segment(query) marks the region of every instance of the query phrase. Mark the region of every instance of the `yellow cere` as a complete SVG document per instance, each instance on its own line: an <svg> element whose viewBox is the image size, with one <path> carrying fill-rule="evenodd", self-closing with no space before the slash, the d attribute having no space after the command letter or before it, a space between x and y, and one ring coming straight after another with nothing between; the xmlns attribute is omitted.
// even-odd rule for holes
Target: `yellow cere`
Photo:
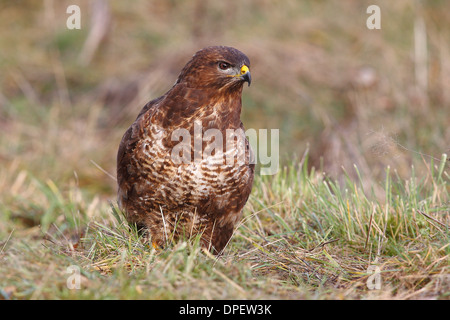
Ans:
<svg viewBox="0 0 450 320"><path fill-rule="evenodd" d="M245 74L245 73L249 72L249 68L245 65L244 64L241 68L241 74Z"/></svg>

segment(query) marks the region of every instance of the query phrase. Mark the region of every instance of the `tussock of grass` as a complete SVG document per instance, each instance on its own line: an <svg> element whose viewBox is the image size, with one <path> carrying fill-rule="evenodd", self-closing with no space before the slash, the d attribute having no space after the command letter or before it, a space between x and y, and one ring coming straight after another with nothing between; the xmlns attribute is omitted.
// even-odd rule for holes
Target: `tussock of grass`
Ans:
<svg viewBox="0 0 450 320"><path fill-rule="evenodd" d="M259 200L251 202L260 213L240 228L244 238L254 246L238 256L251 261L253 270L263 276L277 277L292 285L296 283L312 288L327 286L342 288L364 288L369 275L367 268L376 261L382 271L383 285L394 287L384 292L386 298L395 292L401 296L407 293L406 287L418 290L427 284L431 288L431 283L444 283L442 291L436 290L445 296L448 289L449 253L449 231L448 174L444 170L445 156L435 172L420 180L413 176L405 182L392 176L388 168L384 185L385 199L379 200L373 195L363 192L362 181L356 183L349 180L342 188L335 182L325 179L313 171L308 174L302 166L293 165L285 169L275 177L265 177L260 180L261 185L252 195L252 199L270 199L267 204ZM406 279L412 279L407 285ZM278 203L275 207L268 205Z"/></svg>

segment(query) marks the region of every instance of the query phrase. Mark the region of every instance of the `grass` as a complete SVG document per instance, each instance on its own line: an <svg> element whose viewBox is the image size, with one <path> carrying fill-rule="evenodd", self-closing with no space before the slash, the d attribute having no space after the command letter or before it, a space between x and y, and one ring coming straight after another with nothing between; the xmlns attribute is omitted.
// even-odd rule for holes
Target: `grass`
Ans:
<svg viewBox="0 0 450 320"><path fill-rule="evenodd" d="M450 51L448 46L450 14L448 1L377 1L382 13L382 30L374 31L365 28L367 2L291 1L283 5L254 1L202 2L133 1L125 6L118 1L110 2L111 24L89 60L82 53L94 21L105 21L96 16L89 1L81 0L82 30L69 31L65 26L69 1L22 1L2 1L0 16L0 299L300 299L449 299L450 291L450 212L448 156L450 96L448 92ZM232 45L246 53L252 61L253 86L244 89L242 119L247 129L280 129L280 171L274 176L257 176L243 218L224 254L218 258L201 249L196 238L173 243L165 250L157 251L126 224L116 205L115 157L121 136L145 103L166 91L172 85L182 66L197 49L212 44ZM82 288L71 290L67 282L79 267ZM382 288L370 290L378 278Z"/></svg>
<svg viewBox="0 0 450 320"><path fill-rule="evenodd" d="M275 176L258 176L243 218L224 254L219 258L200 248L198 239L185 239L170 245L165 249L156 250L141 237L136 230L128 225L115 205L93 199L88 201L74 189L64 192L50 181L44 184L31 177L18 178L36 185L33 191L35 198L39 194L47 211L34 205L41 219L40 227L18 229L18 221L29 223L26 216L3 216L2 231L5 240L0 243L2 264L0 285L2 298L12 299L271 299L317 298L322 299L426 298L449 299L450 222L448 176L444 162L430 170L429 175L420 179L413 175L405 182L387 170L385 182L377 188L385 190L385 198L382 202L363 190L362 183L350 180L343 186L326 178L319 172L307 170L307 157L286 167ZM371 291L366 284L371 274L370 266L379 267L382 288ZM78 266L81 276L80 290L67 288L71 266ZM99 205L94 213L91 208Z"/></svg>

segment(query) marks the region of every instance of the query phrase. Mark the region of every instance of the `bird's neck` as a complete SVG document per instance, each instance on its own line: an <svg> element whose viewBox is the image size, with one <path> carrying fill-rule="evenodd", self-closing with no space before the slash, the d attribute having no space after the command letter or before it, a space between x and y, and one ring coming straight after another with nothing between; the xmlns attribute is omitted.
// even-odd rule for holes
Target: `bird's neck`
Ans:
<svg viewBox="0 0 450 320"><path fill-rule="evenodd" d="M241 122L240 118L242 105L241 99L242 91L242 86L235 88L226 88L226 90L198 89L188 88L178 91L181 88L176 88L177 92L173 92L169 91L165 100L171 103L166 103L164 112L166 115L165 120L169 126L177 126L182 119L192 123L196 121L201 121L205 129L213 128L221 130L230 129L236 129L240 127Z"/></svg>
<svg viewBox="0 0 450 320"><path fill-rule="evenodd" d="M223 113L223 118L227 120L227 124L228 122L227 128L235 129L239 128L241 123L241 118L240 120L242 106L241 99L240 95L239 98L238 98L229 104L228 105L228 109L226 109Z"/></svg>
<svg viewBox="0 0 450 320"><path fill-rule="evenodd" d="M242 106L242 101L241 97L242 93L242 86L239 88L234 88L234 90L229 90L222 92L218 92L211 97L211 102L210 109L205 111L205 113L210 113L214 118L211 123L211 127L215 127L218 129L235 129L239 128L241 122L240 118Z"/></svg>

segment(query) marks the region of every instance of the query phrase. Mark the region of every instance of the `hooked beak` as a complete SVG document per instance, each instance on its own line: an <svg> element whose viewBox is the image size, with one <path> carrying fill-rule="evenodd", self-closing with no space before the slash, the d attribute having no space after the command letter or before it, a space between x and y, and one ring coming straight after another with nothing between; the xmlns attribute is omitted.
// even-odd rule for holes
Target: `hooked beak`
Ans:
<svg viewBox="0 0 450 320"><path fill-rule="evenodd" d="M249 69L248 66L244 65L243 65L240 70L240 78L248 83L248 86L250 86L251 82L251 74Z"/></svg>

